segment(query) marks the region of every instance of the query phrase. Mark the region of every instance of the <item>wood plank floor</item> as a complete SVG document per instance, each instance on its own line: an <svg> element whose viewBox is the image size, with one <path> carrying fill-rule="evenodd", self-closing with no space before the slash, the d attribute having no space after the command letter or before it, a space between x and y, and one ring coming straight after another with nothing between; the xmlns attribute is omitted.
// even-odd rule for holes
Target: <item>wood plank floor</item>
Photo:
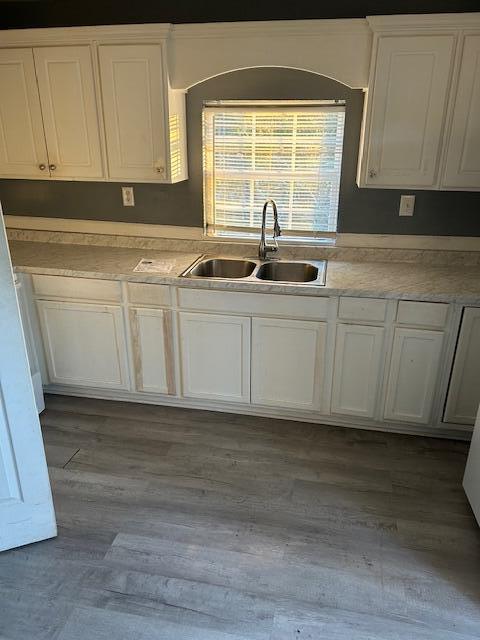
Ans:
<svg viewBox="0 0 480 640"><path fill-rule="evenodd" d="M480 638L480 534L460 485L468 449L465 443L165 407L50 396L42 422L59 529L58 538L0 554L0 639L5 640L459 640Z"/></svg>

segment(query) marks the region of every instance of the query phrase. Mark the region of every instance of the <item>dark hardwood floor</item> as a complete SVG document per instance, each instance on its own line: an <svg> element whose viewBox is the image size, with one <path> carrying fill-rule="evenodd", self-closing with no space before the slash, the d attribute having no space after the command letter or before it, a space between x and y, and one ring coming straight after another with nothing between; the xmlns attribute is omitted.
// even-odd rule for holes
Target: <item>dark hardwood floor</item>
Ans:
<svg viewBox="0 0 480 640"><path fill-rule="evenodd" d="M42 422L59 529L58 538L0 554L0 639L10 640L463 640L480 637L480 534L460 485L468 446L464 443L183 409L50 396Z"/></svg>

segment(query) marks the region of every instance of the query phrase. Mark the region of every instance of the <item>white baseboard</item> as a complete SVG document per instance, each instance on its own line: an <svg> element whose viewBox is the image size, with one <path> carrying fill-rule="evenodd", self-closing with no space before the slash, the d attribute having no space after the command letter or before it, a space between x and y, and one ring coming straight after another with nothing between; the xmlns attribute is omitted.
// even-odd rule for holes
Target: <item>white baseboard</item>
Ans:
<svg viewBox="0 0 480 640"><path fill-rule="evenodd" d="M272 408L243 404L225 403L210 401L203 401L171 396L133 392L60 385L52 385L44 386L44 392L53 394L147 404L170 406L226 413L242 414L286 420L311 423L320 425L335 426L384 432L470 441L473 427L458 425L441 425L433 427L410 424L380 423L366 421L360 418L344 419L336 416L315 414L304 412L295 412L283 408L276 411Z"/></svg>

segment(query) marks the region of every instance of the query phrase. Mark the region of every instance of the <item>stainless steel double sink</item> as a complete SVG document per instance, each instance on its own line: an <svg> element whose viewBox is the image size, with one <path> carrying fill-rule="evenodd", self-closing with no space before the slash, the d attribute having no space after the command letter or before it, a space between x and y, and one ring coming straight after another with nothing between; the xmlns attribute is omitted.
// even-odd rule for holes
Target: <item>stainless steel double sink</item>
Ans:
<svg viewBox="0 0 480 640"><path fill-rule="evenodd" d="M310 260L306 261L293 261L272 259L264 261L251 258L240 259L202 256L180 275L182 277L200 279L210 279L275 282L281 284L310 285L325 286L327 264L325 260L317 261Z"/></svg>

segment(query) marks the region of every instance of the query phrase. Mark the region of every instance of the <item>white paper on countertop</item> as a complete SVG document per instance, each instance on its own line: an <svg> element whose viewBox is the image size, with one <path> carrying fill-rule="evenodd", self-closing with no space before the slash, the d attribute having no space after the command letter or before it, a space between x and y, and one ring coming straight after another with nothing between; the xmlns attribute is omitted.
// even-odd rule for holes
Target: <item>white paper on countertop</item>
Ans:
<svg viewBox="0 0 480 640"><path fill-rule="evenodd" d="M176 266L174 261L166 259L165 260L159 259L142 259L134 269L133 272L145 272L156 273L160 272L166 274L168 274L172 272Z"/></svg>

